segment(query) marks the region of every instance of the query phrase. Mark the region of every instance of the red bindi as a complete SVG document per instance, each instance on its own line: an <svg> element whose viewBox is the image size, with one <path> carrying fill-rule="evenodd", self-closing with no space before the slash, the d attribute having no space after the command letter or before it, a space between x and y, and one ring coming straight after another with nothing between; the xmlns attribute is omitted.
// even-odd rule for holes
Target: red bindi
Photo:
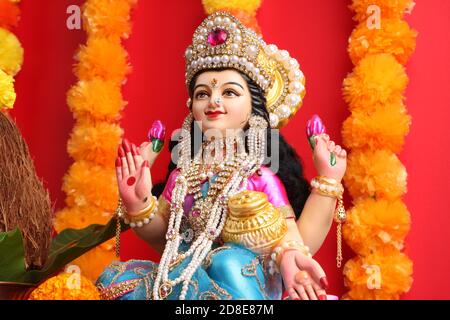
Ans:
<svg viewBox="0 0 450 320"><path fill-rule="evenodd" d="M135 181L136 183L136 178L134 177L129 177L127 180L127 184L130 186L134 185Z"/></svg>

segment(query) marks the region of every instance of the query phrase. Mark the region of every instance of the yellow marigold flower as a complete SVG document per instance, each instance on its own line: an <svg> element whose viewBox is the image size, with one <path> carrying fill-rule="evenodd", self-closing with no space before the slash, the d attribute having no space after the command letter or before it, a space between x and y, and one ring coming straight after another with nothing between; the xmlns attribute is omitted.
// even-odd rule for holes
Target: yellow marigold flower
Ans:
<svg viewBox="0 0 450 320"><path fill-rule="evenodd" d="M4 108L8 109L12 109L15 102L16 96L16 94L14 88L14 78L6 73L0 69L0 110Z"/></svg>
<svg viewBox="0 0 450 320"><path fill-rule="evenodd" d="M15 35L4 28L0 28L0 69L12 76L14 76L20 71L23 61L23 57L24 51L19 41Z"/></svg>

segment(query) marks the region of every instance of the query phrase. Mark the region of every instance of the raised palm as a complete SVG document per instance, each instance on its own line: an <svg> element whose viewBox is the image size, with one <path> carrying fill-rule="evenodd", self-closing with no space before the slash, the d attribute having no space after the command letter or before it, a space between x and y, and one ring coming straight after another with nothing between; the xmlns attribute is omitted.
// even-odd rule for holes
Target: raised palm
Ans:
<svg viewBox="0 0 450 320"><path fill-rule="evenodd" d="M116 173L119 191L120 196L126 209L128 214L132 215L137 213L148 205L151 197L152 182L149 162L143 159L138 148L134 144L130 144L125 138L119 148L119 153L118 158L116 161Z"/></svg>

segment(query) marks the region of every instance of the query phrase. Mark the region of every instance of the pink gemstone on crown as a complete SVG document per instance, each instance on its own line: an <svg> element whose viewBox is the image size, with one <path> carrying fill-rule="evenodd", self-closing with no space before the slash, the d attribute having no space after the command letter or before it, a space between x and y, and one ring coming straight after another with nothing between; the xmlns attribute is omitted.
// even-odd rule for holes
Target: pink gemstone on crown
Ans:
<svg viewBox="0 0 450 320"><path fill-rule="evenodd" d="M207 39L209 45L210 44L212 46L217 46L222 44L225 43L228 37L228 34L226 30L219 28L217 28L210 32Z"/></svg>

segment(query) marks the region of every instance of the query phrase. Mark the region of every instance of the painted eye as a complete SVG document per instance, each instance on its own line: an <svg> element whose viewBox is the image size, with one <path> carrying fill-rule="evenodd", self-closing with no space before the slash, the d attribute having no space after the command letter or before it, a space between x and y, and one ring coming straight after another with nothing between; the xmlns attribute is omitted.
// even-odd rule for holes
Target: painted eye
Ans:
<svg viewBox="0 0 450 320"><path fill-rule="evenodd" d="M235 91L231 90L225 90L224 93L225 96L238 96L238 95Z"/></svg>
<svg viewBox="0 0 450 320"><path fill-rule="evenodd" d="M196 94L196 98L198 99L202 99L207 97L209 95L205 92L200 92Z"/></svg>

